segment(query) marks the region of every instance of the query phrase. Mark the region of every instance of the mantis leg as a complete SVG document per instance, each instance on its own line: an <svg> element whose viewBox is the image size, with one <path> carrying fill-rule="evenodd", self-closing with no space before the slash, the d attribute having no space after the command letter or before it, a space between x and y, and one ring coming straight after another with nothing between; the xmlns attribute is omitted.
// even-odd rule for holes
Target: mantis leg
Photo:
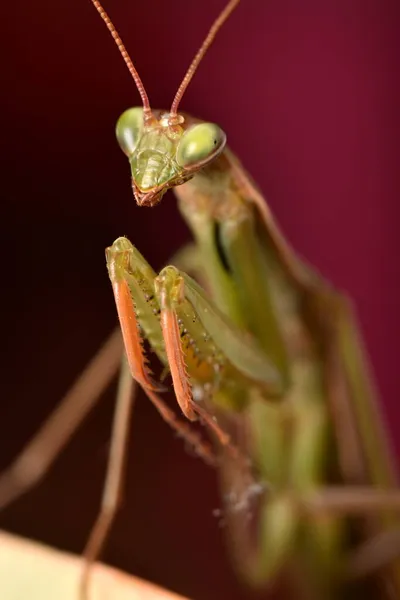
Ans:
<svg viewBox="0 0 400 600"><path fill-rule="evenodd" d="M368 540L355 549L348 558L346 571L349 578L354 579L361 578L390 564L400 557L400 528L385 531Z"/></svg>
<svg viewBox="0 0 400 600"><path fill-rule="evenodd" d="M143 348L142 332L146 335L149 342L163 364L167 366L164 344L162 339L159 320L159 309L154 293L154 286L155 274L148 263L126 238L119 238L106 252L107 262L126 351L127 359L132 377L139 383L152 403L166 422L176 431L178 435L186 440L203 460L212 466L216 466L216 459L210 446L202 440L201 436L177 416L162 399L157 392L165 389L154 381Z"/></svg>
<svg viewBox="0 0 400 600"><path fill-rule="evenodd" d="M217 437L222 446L226 446L230 447L230 438L218 425L215 419L203 408L193 400L193 397L183 353L177 314L173 307L174 300L173 297L174 292L172 288L176 285L180 286L180 281L175 279L176 274L179 278L178 272L174 267L171 274L171 267L167 267L156 280L156 292L159 297L161 309L161 327L167 354L176 397L182 411L189 420L195 420L197 415L202 419L209 428ZM183 298L183 289L174 291ZM172 275L172 278L168 278L168 272Z"/></svg>
<svg viewBox="0 0 400 600"><path fill-rule="evenodd" d="M106 477L104 485L100 510L91 532L83 554L84 562L84 568L81 581L80 594L81 600L87 600L91 568L93 564L99 557L111 528L117 511L122 492L124 467L129 436L129 431L136 384L128 368L125 360L122 360L111 438L111 442Z"/></svg>
<svg viewBox="0 0 400 600"><path fill-rule="evenodd" d="M279 374L259 346L255 345L252 336L245 335L224 315L218 309L195 281L172 266L165 267L155 281L154 289L159 302L161 327L176 396L183 413L191 420L199 417L220 443L225 453L242 466L250 486L253 481L249 472L250 460L233 442L230 436L218 422L214 412L208 412L209 406L204 407L193 398L192 381L197 382L196 388L200 390L200 395L207 396L206 388L214 389L215 393L226 384L230 386L233 380L227 374L230 369L239 371L236 375L238 397L247 396L243 385L245 377L250 377L274 393L281 388ZM194 364L193 355L184 350L183 338L190 334L191 340L200 347L201 340L212 340L207 361L211 368L208 376L208 380L201 382L201 358ZM223 377L218 375L223 363L215 360L218 346L223 355L226 371Z"/></svg>
<svg viewBox="0 0 400 600"><path fill-rule="evenodd" d="M9 468L0 477L0 509L2 509L35 486L46 474L64 447L88 414L95 406L101 395L117 372L121 359L123 349L120 332L116 329L110 336L76 381L57 407L33 438L20 453Z"/></svg>

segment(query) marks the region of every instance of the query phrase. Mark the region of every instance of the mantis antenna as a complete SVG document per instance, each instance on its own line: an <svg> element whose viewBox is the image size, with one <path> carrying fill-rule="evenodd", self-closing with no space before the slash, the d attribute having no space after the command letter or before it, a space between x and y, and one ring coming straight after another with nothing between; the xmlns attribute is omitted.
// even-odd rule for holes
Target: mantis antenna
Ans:
<svg viewBox="0 0 400 600"><path fill-rule="evenodd" d="M239 3L241 0L230 0L212 25L207 35L189 67L179 87L172 104L170 114L173 118L177 113L178 107L181 100L201 61L214 40L219 30Z"/></svg>
<svg viewBox="0 0 400 600"><path fill-rule="evenodd" d="M172 117L176 116L179 104L201 61L214 40L219 30L239 3L241 0L230 0L220 14L215 20L210 29L200 48L196 54L185 75L177 91L171 106L170 115ZM147 93L140 77L129 55L123 42L111 20L101 4L99 0L90 0L105 23L113 38L121 55L125 62L141 97L145 117L151 117L151 109Z"/></svg>
<svg viewBox="0 0 400 600"><path fill-rule="evenodd" d="M91 0L94 6L105 23L113 38L121 55L125 62L131 75L133 78L141 98L145 116L151 116L151 109L147 93L136 69L123 42L111 20L99 1L97 0Z"/></svg>

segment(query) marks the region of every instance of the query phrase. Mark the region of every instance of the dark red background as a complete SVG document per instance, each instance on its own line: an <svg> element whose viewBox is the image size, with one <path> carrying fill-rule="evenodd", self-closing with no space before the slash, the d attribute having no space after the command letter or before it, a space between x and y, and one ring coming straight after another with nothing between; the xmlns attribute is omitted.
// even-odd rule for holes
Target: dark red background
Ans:
<svg viewBox="0 0 400 600"><path fill-rule="evenodd" d="M43 420L117 320L104 260L104 248L120 235L126 234L158 269L189 235L170 196L155 210L136 208L130 191L129 166L114 140L114 123L123 109L138 103L138 95L110 37L88 0L48 1L15 0L2 5L1 65L2 261L2 389L0 409L0 460L4 467ZM400 69L398 3L394 0L308 0L245 0L223 29L188 90L181 109L223 125L230 143L262 188L293 245L338 286L348 291L356 301L394 438L400 430L398 402L399 272L399 99L398 81ZM211 510L219 505L213 473L188 455L142 396L135 414L126 500L107 548L105 559L127 570L199 599L244 598L224 558L221 532ZM0 515L2 527L79 553L98 506L107 451L113 397L109 393L39 488ZM182 75L223 1L108 1L106 6L130 50L155 107L168 107Z"/></svg>

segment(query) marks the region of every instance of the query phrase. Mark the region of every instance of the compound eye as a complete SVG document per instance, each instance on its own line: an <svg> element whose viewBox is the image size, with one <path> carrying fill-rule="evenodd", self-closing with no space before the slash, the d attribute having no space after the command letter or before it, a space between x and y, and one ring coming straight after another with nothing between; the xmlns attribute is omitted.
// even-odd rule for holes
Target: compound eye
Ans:
<svg viewBox="0 0 400 600"><path fill-rule="evenodd" d="M225 145L226 141L226 135L220 127L211 123L202 123L192 127L186 131L179 142L176 154L176 161L181 167L188 168L199 167L213 159L216 155L220 153Z"/></svg>
<svg viewBox="0 0 400 600"><path fill-rule="evenodd" d="M116 127L116 136L119 144L123 152L129 157L134 151L141 136L143 129L143 107L135 107L127 110L119 117Z"/></svg>

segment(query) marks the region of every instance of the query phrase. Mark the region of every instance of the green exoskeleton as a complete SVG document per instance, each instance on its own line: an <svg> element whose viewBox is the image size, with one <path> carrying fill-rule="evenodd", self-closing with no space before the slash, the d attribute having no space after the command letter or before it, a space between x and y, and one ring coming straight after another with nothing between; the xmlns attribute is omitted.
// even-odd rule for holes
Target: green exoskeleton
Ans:
<svg viewBox="0 0 400 600"><path fill-rule="evenodd" d="M298 257L283 236L258 188L226 145L226 134L216 125L178 113L179 102L200 61L219 29L240 0L231 0L215 22L181 84L169 112L153 111L139 76L112 23L97 0L91 0L112 34L136 83L144 106L127 110L117 122L117 138L130 163L134 195L139 206L156 206L167 189L174 188L180 211L193 234L194 243L177 254L175 264L156 274L138 250L125 238L118 238L106 252L129 368L121 372L120 417L116 417L117 438L102 510L85 554L90 563L98 553L116 508L125 435L132 374L162 415L219 472L228 542L239 577L256 588L268 586L285 574L293 598L315 599L344 598L367 592L372 598L400 598L399 534L396 514L400 508L400 498L390 451L349 302ZM164 405L161 394L166 388L151 375L143 347L144 338L165 368L170 371L177 401L186 420L181 420ZM200 420L210 434L212 446L202 441L187 421ZM0 502L4 485L17 487L15 475L1 481ZM114 337L112 355L120 348ZM86 576L81 592L86 597Z"/></svg>

